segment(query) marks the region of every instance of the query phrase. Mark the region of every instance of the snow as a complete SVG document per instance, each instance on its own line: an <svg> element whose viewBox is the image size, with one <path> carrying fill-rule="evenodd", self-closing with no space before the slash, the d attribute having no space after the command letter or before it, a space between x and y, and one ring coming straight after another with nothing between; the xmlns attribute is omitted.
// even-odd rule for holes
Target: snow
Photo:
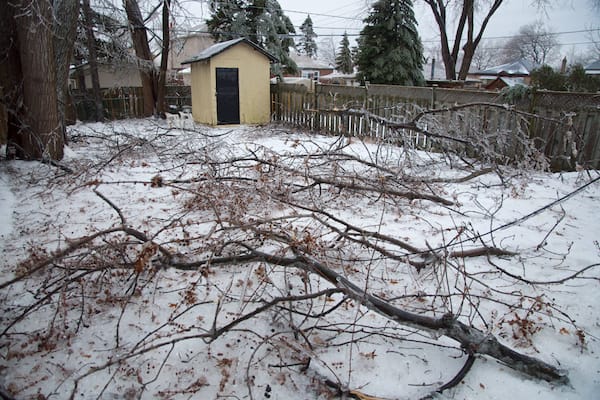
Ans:
<svg viewBox="0 0 600 400"><path fill-rule="evenodd" d="M343 296L319 297L295 307L309 314L331 311L318 320L289 312L287 302L240 323L211 342L211 333L278 296L297 295L333 288L329 282L296 269L261 263L220 264L186 270L162 266L155 255L138 275L118 263L133 263L147 244L121 234L107 234L87 247L7 285L34 264L101 230L118 227L123 222L116 211L95 192L102 194L120 210L126 223L176 253L182 262L229 255L232 245L216 248L222 241L244 241L265 251L288 256L275 234L288 234L358 285L406 310L435 316L451 311L515 349L565 370L570 380L569 386L532 379L488 357L478 356L472 369L458 386L435 396L441 399L592 399L600 389L600 310L600 268L592 267L563 283L529 284L510 277L507 273L527 280L549 282L567 277L600 262L598 202L600 198L599 172L550 173L502 168L502 176L491 172L461 183L429 183L416 186L456 202L449 207L421 199L409 200L319 185L307 190L299 187L310 182L309 176L353 176L357 183L374 175L370 165L353 161L352 157L384 165L399 176L452 179L467 175L470 171L447 163L447 156L417 152L391 146L295 131L278 126L234 126L211 128L195 124L194 130L168 129L165 122L148 119L79 124L69 129L71 139L63 161L74 173L36 162L0 161L0 305L0 386L19 398L144 398L235 398L308 399L325 398L332 393L323 382L328 379L346 388L383 399L412 399L425 397L455 376L467 359L454 340L398 324L350 300L331 310ZM468 250L484 243L514 252L515 256L492 256L450 260L452 268L435 262L419 272L405 262L384 257L329 230L300 205L321 208L337 218L425 249ZM222 229L215 217L245 223L245 229ZM307 156L340 154L347 157L336 163ZM517 318L531 322L531 332L523 335ZM304 202L295 207L276 200L284 197ZM395 254L405 254L387 243L374 241ZM272 164L256 165L257 157ZM559 199L587 185L573 196ZM334 227L334 220L319 216ZM259 230L268 227L273 237ZM303 327L300 336L293 326Z"/></svg>

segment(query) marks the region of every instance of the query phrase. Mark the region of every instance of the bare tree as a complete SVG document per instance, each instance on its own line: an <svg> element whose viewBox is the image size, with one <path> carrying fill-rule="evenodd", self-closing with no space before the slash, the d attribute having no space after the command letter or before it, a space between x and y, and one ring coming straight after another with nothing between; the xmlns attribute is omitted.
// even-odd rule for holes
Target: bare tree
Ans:
<svg viewBox="0 0 600 400"><path fill-rule="evenodd" d="M485 44L478 46L473 56L472 62L471 66L473 70L483 70L498 64L501 60L498 54L498 50L502 47L497 43L488 41Z"/></svg>
<svg viewBox="0 0 600 400"><path fill-rule="evenodd" d="M479 2L472 0L450 1L444 2L437 0L422 0L430 7L440 32L441 51L446 73L446 79L452 80L456 79L465 80L476 49L481 41L485 30L490 20L502 4L504 0L494 0L489 3ZM456 21L453 33L450 23ZM458 66L459 58L462 62ZM476 21L481 21L477 26Z"/></svg>
<svg viewBox="0 0 600 400"><path fill-rule="evenodd" d="M58 110L56 67L53 40L53 8L50 0L24 0L13 2L0 2L1 29L0 50L5 56L0 64L0 84L3 88L3 102L8 114L8 151L13 148L17 156L29 159L43 159L60 160L63 156L64 138L61 131Z"/></svg>
<svg viewBox="0 0 600 400"><path fill-rule="evenodd" d="M170 24L171 0L164 0L162 8L162 35L161 58L157 87L157 91L156 108L158 113L162 115L163 113L167 111L166 104L166 85L167 75L168 59L170 44Z"/></svg>
<svg viewBox="0 0 600 400"><path fill-rule="evenodd" d="M148 18L144 19L137 0L123 0L128 19L134 47L138 62L142 84L144 103L144 115L148 116L150 115L163 113L166 107L165 96L165 89L170 41L170 14L171 0L161 0L158 6L153 9L150 14L152 14L162 6L162 30L161 53L161 61L159 70L157 73L154 63L154 57L150 49L149 40L145 23Z"/></svg>
<svg viewBox="0 0 600 400"><path fill-rule="evenodd" d="M53 41L56 63L58 106L61 131L66 141L66 132L65 125L75 118L67 116L74 114L73 105L68 87L68 83L71 61L73 55L79 9L79 1L55 0L53 4L54 8Z"/></svg>
<svg viewBox="0 0 600 400"><path fill-rule="evenodd" d="M446 79L452 80L456 79L465 80L468 73L477 48L480 44L485 31L491 19L501 6L505 0L488 0L484 1L464 0L451 0L447 1L435 0L423 0L430 8L440 32L441 53L446 73ZM532 0L532 6L542 8L547 5L550 0Z"/></svg>
<svg viewBox="0 0 600 400"><path fill-rule="evenodd" d="M558 47L558 43L553 33L545 28L543 22L537 20L537 22L523 26L519 30L518 34L509 40L505 45L502 52L504 61L507 62L519 59L525 59L535 64L540 65L546 64L556 53Z"/></svg>

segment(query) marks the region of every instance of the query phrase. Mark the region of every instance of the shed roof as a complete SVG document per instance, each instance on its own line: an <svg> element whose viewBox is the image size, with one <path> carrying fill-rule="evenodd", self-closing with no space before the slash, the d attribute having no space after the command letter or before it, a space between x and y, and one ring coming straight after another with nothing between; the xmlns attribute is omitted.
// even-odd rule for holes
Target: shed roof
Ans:
<svg viewBox="0 0 600 400"><path fill-rule="evenodd" d="M273 62L277 62L279 60L277 58L265 50L260 47L260 46L245 38L236 38L228 41L217 43L209 47L202 51L197 55L188 60L181 63L184 64L190 64L196 62L203 61L211 58L240 43L244 43L250 46L259 52Z"/></svg>

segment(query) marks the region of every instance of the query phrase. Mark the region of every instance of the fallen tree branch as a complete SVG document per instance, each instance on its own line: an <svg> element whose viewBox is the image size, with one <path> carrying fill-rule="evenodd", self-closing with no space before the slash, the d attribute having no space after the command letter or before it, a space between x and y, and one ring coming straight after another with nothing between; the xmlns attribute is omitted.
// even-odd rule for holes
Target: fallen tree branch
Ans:
<svg viewBox="0 0 600 400"><path fill-rule="evenodd" d="M487 355L530 377L563 384L568 384L569 380L566 373L541 360L518 352L499 342L493 335L487 334L476 328L465 324L459 321L457 316L447 314L439 318L408 312L394 306L388 302L365 291L361 288L327 266L308 256L301 254L296 248L294 257L277 256L252 249L239 243L247 249L247 253L240 255L239 262L261 261L280 266L299 268L308 272L316 274L329 282L337 288L342 290L345 295L355 300L367 308L393 321L416 329L429 331L439 336L446 336L458 342L468 353ZM236 257L228 257L228 262L234 261Z"/></svg>

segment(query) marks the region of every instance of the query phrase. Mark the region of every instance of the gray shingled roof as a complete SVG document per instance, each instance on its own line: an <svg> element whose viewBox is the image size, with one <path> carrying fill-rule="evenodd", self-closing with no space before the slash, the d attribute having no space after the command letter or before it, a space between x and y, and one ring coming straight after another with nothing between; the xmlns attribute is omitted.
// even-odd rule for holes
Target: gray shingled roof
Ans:
<svg viewBox="0 0 600 400"><path fill-rule="evenodd" d="M596 60L596 61L589 64L584 67L585 70L588 71L600 71L600 60Z"/></svg>
<svg viewBox="0 0 600 400"><path fill-rule="evenodd" d="M240 43L245 43L261 53L272 61L277 62L277 58L268 52L263 49L258 45L245 38L236 38L228 41L217 43L207 48L202 51L197 55L186 61L182 62L182 64L190 64L195 62L202 61L209 59L221 53L231 47Z"/></svg>
<svg viewBox="0 0 600 400"><path fill-rule="evenodd" d="M521 59L516 61L504 64L483 70L471 73L471 74L484 75L502 75L500 74L509 75L529 75L531 71L537 67L536 65L529 61L524 59Z"/></svg>

